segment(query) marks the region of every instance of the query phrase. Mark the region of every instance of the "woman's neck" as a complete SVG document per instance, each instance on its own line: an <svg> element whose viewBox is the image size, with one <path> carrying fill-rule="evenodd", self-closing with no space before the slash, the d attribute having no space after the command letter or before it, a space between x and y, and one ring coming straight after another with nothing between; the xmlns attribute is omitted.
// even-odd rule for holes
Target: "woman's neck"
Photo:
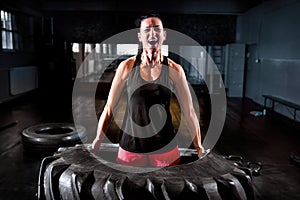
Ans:
<svg viewBox="0 0 300 200"><path fill-rule="evenodd" d="M156 67L154 66L160 65L163 61L163 56L160 50L158 51L149 51L145 49L144 49L141 55L141 64L145 66Z"/></svg>

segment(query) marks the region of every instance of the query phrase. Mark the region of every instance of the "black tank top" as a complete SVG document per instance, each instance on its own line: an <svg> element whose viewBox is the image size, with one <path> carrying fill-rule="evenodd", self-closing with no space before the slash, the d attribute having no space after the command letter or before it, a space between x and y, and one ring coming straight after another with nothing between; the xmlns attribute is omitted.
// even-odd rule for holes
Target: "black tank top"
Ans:
<svg viewBox="0 0 300 200"><path fill-rule="evenodd" d="M127 106L124 118L121 132L120 147L127 151L137 153L148 153L156 151L155 153L162 153L171 150L176 147L177 143L174 139L175 135L174 127L172 123L172 118L170 112L170 103L173 87L173 83L169 77L169 70L167 57L164 57L161 73L157 79L153 81L145 81L140 74L140 54L137 54L135 62L127 81Z"/></svg>

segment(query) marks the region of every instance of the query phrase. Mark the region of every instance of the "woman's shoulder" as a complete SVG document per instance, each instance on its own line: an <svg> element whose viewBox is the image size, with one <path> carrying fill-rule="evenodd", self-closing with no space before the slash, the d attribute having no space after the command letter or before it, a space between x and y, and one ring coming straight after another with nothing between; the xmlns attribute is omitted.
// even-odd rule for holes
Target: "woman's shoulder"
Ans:
<svg viewBox="0 0 300 200"><path fill-rule="evenodd" d="M173 81L181 77L182 77L183 74L184 76L184 71L181 65L172 60L173 59L168 58L169 73L170 77Z"/></svg>
<svg viewBox="0 0 300 200"><path fill-rule="evenodd" d="M120 63L117 70L117 73L121 75L122 77L122 79L127 79L127 78L131 71L135 62L136 58L136 56L131 56L133 57L130 57Z"/></svg>
<svg viewBox="0 0 300 200"><path fill-rule="evenodd" d="M121 62L118 68L122 68L126 70L126 69L130 69L131 70L133 66L136 59L136 56L131 56L133 57L130 57Z"/></svg>

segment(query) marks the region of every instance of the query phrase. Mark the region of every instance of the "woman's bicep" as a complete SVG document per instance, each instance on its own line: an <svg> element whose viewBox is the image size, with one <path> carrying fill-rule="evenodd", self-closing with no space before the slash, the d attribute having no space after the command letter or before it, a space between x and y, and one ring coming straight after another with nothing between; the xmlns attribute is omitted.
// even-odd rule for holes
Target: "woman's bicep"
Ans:
<svg viewBox="0 0 300 200"><path fill-rule="evenodd" d="M185 114L188 114L194 110L193 105L192 99L190 91L186 77L182 68L178 68L177 70L173 70L172 77L173 75L172 80L174 84L175 92L178 98L180 104Z"/></svg>
<svg viewBox="0 0 300 200"><path fill-rule="evenodd" d="M124 87L126 83L127 72L126 67L124 63L121 63L117 70L112 82L108 97L107 101L107 105L111 106L112 109L118 102L123 91Z"/></svg>

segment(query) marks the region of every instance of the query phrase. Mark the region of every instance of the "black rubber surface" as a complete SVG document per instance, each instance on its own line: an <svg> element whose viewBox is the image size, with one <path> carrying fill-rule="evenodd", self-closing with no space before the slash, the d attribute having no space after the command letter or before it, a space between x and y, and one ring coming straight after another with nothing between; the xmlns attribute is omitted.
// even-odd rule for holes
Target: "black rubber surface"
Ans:
<svg viewBox="0 0 300 200"><path fill-rule="evenodd" d="M103 160L99 161L99 158L90 152L86 147L77 145L76 147L61 148L58 153L53 156L47 157L42 162L39 176L38 199L102 199L144 199L227 199L254 199L254 195L251 176L247 175L244 170L232 162L221 156L211 152L202 158L192 162L170 167L161 168L155 171L138 173L120 171L109 166L118 164ZM136 167L126 167L130 169L137 171L141 169Z"/></svg>
<svg viewBox="0 0 300 200"><path fill-rule="evenodd" d="M42 123L44 124L39 124L29 127L22 131L22 139L23 147L25 152L30 153L44 155L53 155L53 153L57 151L59 147L73 146L77 144L84 143L86 140L86 129L81 126L76 126L76 128L73 124L65 123Z"/></svg>

